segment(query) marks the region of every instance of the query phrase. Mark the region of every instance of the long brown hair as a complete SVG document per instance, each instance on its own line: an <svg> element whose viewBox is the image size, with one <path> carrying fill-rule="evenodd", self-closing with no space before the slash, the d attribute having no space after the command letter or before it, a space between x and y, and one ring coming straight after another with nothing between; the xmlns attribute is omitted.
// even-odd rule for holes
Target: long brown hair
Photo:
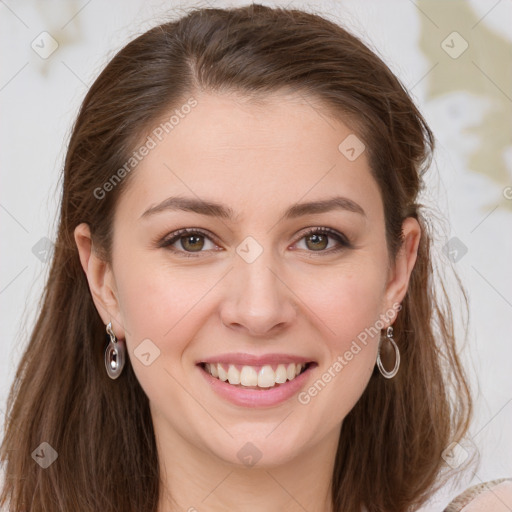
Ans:
<svg viewBox="0 0 512 512"><path fill-rule="evenodd" d="M37 322L21 359L9 395L1 458L6 470L0 505L9 502L11 512L44 511L155 512L160 492L158 458L148 400L128 362L119 380L110 380L104 368L105 329L92 300L73 237L75 226L88 222L95 245L110 262L113 212L117 201L135 169L98 200L98 191L129 159L134 149L162 117L197 91L233 91L256 97L287 88L316 98L353 129L367 147L371 169L382 193L389 251L394 258L402 242L401 222L408 216L415 217L423 228L417 259L394 329L403 362L395 379L385 380L376 369L359 401L343 421L332 481L333 511L359 511L364 504L370 512L384 511L403 512L419 506L438 488L444 463L443 450L466 434L473 410L467 378L458 356L452 311L442 279L435 282L432 247L432 227L418 200L424 174L431 164L435 137L404 88L378 56L347 30L317 15L297 10L250 5L240 9L195 9L179 20L158 25L129 43L108 64L87 93L72 131L65 161L58 236ZM35 463L31 453L45 441L58 452L58 459L46 469Z"/></svg>

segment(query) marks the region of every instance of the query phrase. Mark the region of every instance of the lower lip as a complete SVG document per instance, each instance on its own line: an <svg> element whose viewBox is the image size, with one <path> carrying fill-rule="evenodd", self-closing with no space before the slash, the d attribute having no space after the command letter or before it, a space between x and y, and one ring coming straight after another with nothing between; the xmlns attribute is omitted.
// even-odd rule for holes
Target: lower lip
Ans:
<svg viewBox="0 0 512 512"><path fill-rule="evenodd" d="M248 407L269 407L279 405L294 396L305 384L309 376L311 371L316 365L311 363L306 370L292 380L279 385L279 386L266 389L245 389L242 387L237 387L212 376L199 365L201 373L214 391L224 398L236 405Z"/></svg>

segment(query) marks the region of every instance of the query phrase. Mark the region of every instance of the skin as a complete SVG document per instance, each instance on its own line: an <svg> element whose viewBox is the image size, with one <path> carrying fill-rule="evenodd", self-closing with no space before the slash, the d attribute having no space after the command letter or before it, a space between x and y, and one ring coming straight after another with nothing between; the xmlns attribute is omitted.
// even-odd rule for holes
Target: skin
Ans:
<svg viewBox="0 0 512 512"><path fill-rule="evenodd" d="M195 94L198 104L138 165L118 203L114 221L112 265L97 257L86 223L75 228L75 240L97 309L105 325L111 320L117 337L126 340L130 360L140 384L149 398L161 466L162 490L159 512L179 510L330 511L330 482L341 423L363 393L375 365L379 338L375 337L307 404L301 404L296 396L277 406L251 409L234 405L211 391L195 362L224 352L283 353L305 356L319 364L310 374L306 390L350 348L351 341L404 298L417 253L421 229L415 219L407 218L403 225L405 243L392 265L386 247L383 204L377 183L371 175L365 153L350 162L337 147L352 132L344 123L326 118L313 101L297 95L274 94L257 103L232 94ZM213 200L232 208L239 217L236 222L183 211L164 211L140 218L147 209L174 195ZM365 216L343 209L284 220L281 213L295 203L326 199L335 195L348 197L363 208ZM180 228L201 228L213 234L187 245L187 237L174 243L177 254L157 242ZM328 253L340 243L329 235L320 240L304 235L310 227L329 227L348 237L353 247ZM147 367L132 352L148 337L161 351L160 356ZM256 239L264 252L250 264L235 251L248 235ZM250 468L236 455L248 441L255 446L262 458ZM173 503L165 489L172 489Z"/></svg>

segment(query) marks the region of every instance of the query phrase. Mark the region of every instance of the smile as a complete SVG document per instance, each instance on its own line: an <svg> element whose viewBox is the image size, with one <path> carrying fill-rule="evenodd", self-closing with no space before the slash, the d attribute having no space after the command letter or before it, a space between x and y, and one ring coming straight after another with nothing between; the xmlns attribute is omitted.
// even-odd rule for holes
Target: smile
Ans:
<svg viewBox="0 0 512 512"><path fill-rule="evenodd" d="M257 366L249 365L239 365L228 363L203 363L202 368L213 377L234 386L256 389L267 388L272 388L293 380L305 370L309 363L283 363L271 365L270 364Z"/></svg>
<svg viewBox="0 0 512 512"><path fill-rule="evenodd" d="M258 408L275 407L286 402L296 395L310 381L312 373L318 367L318 363L302 357L281 354L265 355L257 357L245 354L224 354L196 364L207 385L207 393L211 392L223 399L237 406L252 408Z"/></svg>

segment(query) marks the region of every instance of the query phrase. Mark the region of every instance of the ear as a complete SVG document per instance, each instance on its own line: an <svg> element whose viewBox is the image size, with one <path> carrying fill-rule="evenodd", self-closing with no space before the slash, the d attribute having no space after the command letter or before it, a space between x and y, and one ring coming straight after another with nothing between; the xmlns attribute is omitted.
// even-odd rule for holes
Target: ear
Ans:
<svg viewBox="0 0 512 512"><path fill-rule="evenodd" d="M114 276L110 265L105 261L101 259L95 250L93 245L89 226L86 223L82 223L75 228L74 233L75 242L77 246L82 267L86 275L93 300L96 308L105 325L112 321L112 327L117 338L124 339L124 329L120 321L120 312Z"/></svg>
<svg viewBox="0 0 512 512"><path fill-rule="evenodd" d="M411 273L416 262L418 249L421 236L421 228L417 220L412 217L407 217L402 224L403 243L398 252L393 266L391 266L385 292L384 305L387 311L395 304L401 303L407 291Z"/></svg>

